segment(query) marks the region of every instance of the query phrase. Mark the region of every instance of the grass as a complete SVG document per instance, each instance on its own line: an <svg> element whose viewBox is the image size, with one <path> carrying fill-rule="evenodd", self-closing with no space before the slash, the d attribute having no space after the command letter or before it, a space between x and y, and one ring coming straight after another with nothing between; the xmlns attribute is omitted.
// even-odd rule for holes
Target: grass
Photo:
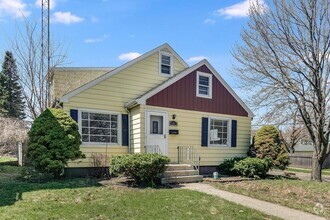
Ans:
<svg viewBox="0 0 330 220"><path fill-rule="evenodd" d="M44 183L35 183L21 182L17 180L17 174L20 168L5 166L0 174L0 219L43 219L47 216L47 219L155 219L276 219L278 218L268 216L257 211L234 204L221 199L198 192L180 189L158 189L144 188L146 189L109 186L107 187L99 186L95 180L85 179L66 179Z"/></svg>
<svg viewBox="0 0 330 220"><path fill-rule="evenodd" d="M283 205L289 207L325 217L330 218L330 184L325 182L319 182L298 180L278 179L264 179L266 180L261 180L226 183L213 183L214 186L220 189L244 195L266 201Z"/></svg>
<svg viewBox="0 0 330 220"><path fill-rule="evenodd" d="M0 157L0 163L10 162L13 161L17 161L17 158L11 157Z"/></svg>
<svg viewBox="0 0 330 220"><path fill-rule="evenodd" d="M311 169L305 168L287 167L289 168L286 169L286 171L293 172L310 173L311 173ZM330 175L330 169L322 169L322 175Z"/></svg>

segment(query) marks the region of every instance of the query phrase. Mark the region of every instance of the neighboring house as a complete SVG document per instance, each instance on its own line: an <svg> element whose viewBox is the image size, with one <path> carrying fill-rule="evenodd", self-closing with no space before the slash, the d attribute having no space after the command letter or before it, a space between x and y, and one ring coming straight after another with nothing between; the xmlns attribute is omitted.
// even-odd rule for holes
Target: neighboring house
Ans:
<svg viewBox="0 0 330 220"><path fill-rule="evenodd" d="M117 68L55 68L52 82L53 92L53 97L63 104L63 108L73 119L77 121L82 138L81 150L88 157L84 160L71 162L68 167L87 167L92 166L89 159L92 153L100 153L112 155L158 151L170 158L172 163L178 163L178 157L188 157L187 151L193 150L183 147L178 150L178 146L192 146L195 154L194 156L200 156L201 173L214 171L216 166L220 164L224 159L236 156L246 156L250 142L251 122L253 114L250 110L206 59L190 67L184 61L168 44L164 44ZM186 154L181 153L184 148Z"/></svg>

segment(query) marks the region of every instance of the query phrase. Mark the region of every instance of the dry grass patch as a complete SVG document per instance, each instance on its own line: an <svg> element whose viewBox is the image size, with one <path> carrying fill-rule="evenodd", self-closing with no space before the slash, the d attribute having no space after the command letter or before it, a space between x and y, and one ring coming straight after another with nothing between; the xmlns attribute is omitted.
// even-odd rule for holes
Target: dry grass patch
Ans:
<svg viewBox="0 0 330 220"><path fill-rule="evenodd" d="M317 182L298 180L277 179L279 180L263 180L249 181L226 183L212 183L212 185L220 189L248 196L262 200L280 204L292 208L300 210L321 216L324 216L330 219L330 184L325 182Z"/></svg>

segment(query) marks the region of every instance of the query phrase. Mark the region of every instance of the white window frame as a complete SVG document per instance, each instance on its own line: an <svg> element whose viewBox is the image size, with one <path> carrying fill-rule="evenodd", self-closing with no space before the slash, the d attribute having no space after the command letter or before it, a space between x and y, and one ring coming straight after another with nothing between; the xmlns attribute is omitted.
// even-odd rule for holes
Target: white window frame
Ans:
<svg viewBox="0 0 330 220"><path fill-rule="evenodd" d="M232 124L232 119L223 117L209 117L208 124L208 146L211 147L231 147L231 140L232 136L231 132ZM228 122L227 133L227 144L211 144L211 137L210 133L211 127L211 120L217 120L226 121Z"/></svg>
<svg viewBox="0 0 330 220"><path fill-rule="evenodd" d="M122 120L121 113L117 112L107 111L103 110L89 109L78 109L78 124L79 132L82 139L82 112L94 113L107 114L113 115L117 115L117 130L118 128L117 135L117 143L113 143L95 142L83 142L81 138L82 143L81 146L107 146L105 145L112 146L121 146L122 144L122 137L121 139L122 133Z"/></svg>
<svg viewBox="0 0 330 220"><path fill-rule="evenodd" d="M212 89L213 91L212 86L212 74L203 72L197 71L196 76L196 95L197 97L206 98L212 99ZM208 85L209 91L208 89L209 94L208 95L202 94L199 93L199 76L201 76L208 77L209 79L209 87Z"/></svg>
<svg viewBox="0 0 330 220"><path fill-rule="evenodd" d="M159 51L159 75L169 77L173 76L173 55L170 53L165 52L163 51ZM170 74L166 74L161 72L162 70L161 71L162 59L162 55L167 56L171 57L170 58Z"/></svg>

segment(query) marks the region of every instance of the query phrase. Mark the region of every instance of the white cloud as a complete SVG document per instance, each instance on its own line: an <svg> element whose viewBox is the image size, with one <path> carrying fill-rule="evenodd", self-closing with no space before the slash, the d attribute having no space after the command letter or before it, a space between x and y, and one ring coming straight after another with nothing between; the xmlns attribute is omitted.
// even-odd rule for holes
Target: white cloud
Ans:
<svg viewBox="0 0 330 220"><path fill-rule="evenodd" d="M71 14L71 12L55 12L52 19L52 22L56 23L60 23L69 24L82 22L84 19L84 18Z"/></svg>
<svg viewBox="0 0 330 220"><path fill-rule="evenodd" d="M93 38L89 38L84 40L85 43L97 43L101 42L105 40L110 36L106 34L102 35L101 37Z"/></svg>
<svg viewBox="0 0 330 220"><path fill-rule="evenodd" d="M200 61L204 59L209 59L205 56L193 56L195 57L191 57L185 61L189 62L187 63L195 63Z"/></svg>
<svg viewBox="0 0 330 220"><path fill-rule="evenodd" d="M212 24L216 23L216 21L212 19L205 19L204 22L204 24Z"/></svg>
<svg viewBox="0 0 330 220"><path fill-rule="evenodd" d="M29 16L31 12L28 10L27 9L27 4L26 4L20 0L0 0L0 17L10 16L16 18L25 17Z"/></svg>
<svg viewBox="0 0 330 220"><path fill-rule="evenodd" d="M50 6L51 11L55 6L56 4L55 5L55 0L49 0ZM35 3L35 4L37 7L41 7L41 2L43 1L39 0L36 0Z"/></svg>
<svg viewBox="0 0 330 220"><path fill-rule="evenodd" d="M128 61L132 60L140 56L141 56L141 54L136 52L128 52L130 53L125 53L120 55L118 58L119 60Z"/></svg>
<svg viewBox="0 0 330 220"><path fill-rule="evenodd" d="M251 4L255 4L257 3L263 7L264 9L266 6L264 0L246 0L244 1L239 3L223 8L217 10L217 14L221 15L219 16L223 16L227 19L234 18L240 18L247 17L249 14L249 9Z"/></svg>

